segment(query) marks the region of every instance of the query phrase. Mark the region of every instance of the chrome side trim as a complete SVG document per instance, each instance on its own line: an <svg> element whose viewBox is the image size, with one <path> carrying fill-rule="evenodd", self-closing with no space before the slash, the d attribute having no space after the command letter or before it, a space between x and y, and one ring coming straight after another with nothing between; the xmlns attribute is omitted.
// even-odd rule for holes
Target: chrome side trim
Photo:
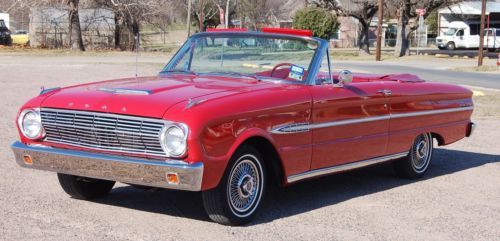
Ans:
<svg viewBox="0 0 500 241"><path fill-rule="evenodd" d="M436 110L422 111L408 113L392 114L390 115L392 119L393 118L399 118L412 117L425 115L440 114L455 112L459 112L464 111L473 110L473 106L467 106L469 107L465 107L449 108Z"/></svg>
<svg viewBox="0 0 500 241"><path fill-rule="evenodd" d="M369 122L384 120L390 119L392 117L389 115L384 115L382 116L370 117L354 119L340 120L342 121L327 122L315 124L313 124L312 129L316 129L329 127L346 125L362 123Z"/></svg>
<svg viewBox="0 0 500 241"><path fill-rule="evenodd" d="M314 177L341 172L354 169L376 164L396 159L404 157L408 155L407 151L402 153L399 153L375 158L356 162L340 165L329 167L313 170L302 173L289 176L287 178L288 183L292 183L301 180Z"/></svg>
<svg viewBox="0 0 500 241"><path fill-rule="evenodd" d="M273 128L270 132L274 134L289 134L293 133L310 131L310 130L330 127L346 125L377 121L386 120L396 118L401 118L421 116L425 115L440 114L473 110L472 105L467 107L449 108L445 109L425 111L420 111L408 113L404 113L384 115L380 116L351 119L313 124L305 123L296 123L280 126Z"/></svg>
<svg viewBox="0 0 500 241"><path fill-rule="evenodd" d="M280 126L273 129L270 132L274 134L287 134L292 133L305 132L310 131L310 126L312 125L308 122L303 122L305 123L296 123Z"/></svg>
<svg viewBox="0 0 500 241"><path fill-rule="evenodd" d="M114 155L110 155L81 151L47 147L39 145L26 145L16 140L11 146L18 164L22 167L93 178L117 181L125 183L180 190L197 191L201 190L204 166L201 162L191 164L181 161L170 160L158 161ZM178 184L171 184L167 182L166 177L167 173L174 173L178 174L180 181ZM27 164L23 161L26 156L32 158L32 164Z"/></svg>

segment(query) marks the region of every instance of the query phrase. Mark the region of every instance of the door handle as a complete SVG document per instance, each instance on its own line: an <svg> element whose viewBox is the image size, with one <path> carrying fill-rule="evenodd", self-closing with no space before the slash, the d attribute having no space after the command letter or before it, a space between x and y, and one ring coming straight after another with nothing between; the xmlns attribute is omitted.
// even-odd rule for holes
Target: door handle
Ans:
<svg viewBox="0 0 500 241"><path fill-rule="evenodd" d="M386 96L390 96L392 93L392 91L388 89L385 89L377 91L377 93L382 94Z"/></svg>

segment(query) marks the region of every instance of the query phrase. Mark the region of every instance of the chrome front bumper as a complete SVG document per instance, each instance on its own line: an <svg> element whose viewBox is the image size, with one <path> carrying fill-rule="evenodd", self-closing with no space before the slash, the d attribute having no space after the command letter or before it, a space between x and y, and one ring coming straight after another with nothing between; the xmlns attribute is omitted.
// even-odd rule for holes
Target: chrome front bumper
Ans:
<svg viewBox="0 0 500 241"><path fill-rule="evenodd" d="M125 183L156 187L192 191L200 191L201 187L203 172L203 163L189 164L177 161L156 161L144 159L112 155L108 155L90 152L69 150L35 145L26 145L16 140L11 146L18 164L23 167L86 177L117 181ZM168 182L166 176L173 173L177 174L180 180L178 184L172 184ZM32 160L31 164L25 161L28 158Z"/></svg>

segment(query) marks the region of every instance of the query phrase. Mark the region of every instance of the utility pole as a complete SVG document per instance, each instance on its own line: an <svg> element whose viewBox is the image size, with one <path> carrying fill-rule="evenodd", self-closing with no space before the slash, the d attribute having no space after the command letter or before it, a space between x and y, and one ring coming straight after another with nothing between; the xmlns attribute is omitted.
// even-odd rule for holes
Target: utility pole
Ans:
<svg viewBox="0 0 500 241"><path fill-rule="evenodd" d="M191 10L192 0L188 0L188 4L187 21L187 37L191 36L190 35L191 21Z"/></svg>
<svg viewBox="0 0 500 241"><path fill-rule="evenodd" d="M485 23L486 7L486 0L482 0L481 16L480 35L480 39L478 57L478 67L483 65L483 57L484 39L484 27Z"/></svg>
<svg viewBox="0 0 500 241"><path fill-rule="evenodd" d="M376 61L381 61L381 45L382 37L383 19L384 14L383 11L383 7L384 1L382 0L378 0L378 19L377 34L376 53Z"/></svg>
<svg viewBox="0 0 500 241"><path fill-rule="evenodd" d="M203 26L204 10L204 0L201 0L200 3L200 8L199 25L199 32L202 32L203 30Z"/></svg>

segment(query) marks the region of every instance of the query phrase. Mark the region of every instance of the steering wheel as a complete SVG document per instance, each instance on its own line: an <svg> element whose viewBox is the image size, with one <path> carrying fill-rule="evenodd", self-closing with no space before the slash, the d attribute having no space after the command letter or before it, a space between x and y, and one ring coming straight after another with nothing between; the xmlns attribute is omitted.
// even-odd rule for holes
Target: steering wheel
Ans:
<svg viewBox="0 0 500 241"><path fill-rule="evenodd" d="M270 77L273 77L274 72L279 68L285 66L290 66L290 67L294 64L288 63L281 63L277 65L271 70Z"/></svg>

